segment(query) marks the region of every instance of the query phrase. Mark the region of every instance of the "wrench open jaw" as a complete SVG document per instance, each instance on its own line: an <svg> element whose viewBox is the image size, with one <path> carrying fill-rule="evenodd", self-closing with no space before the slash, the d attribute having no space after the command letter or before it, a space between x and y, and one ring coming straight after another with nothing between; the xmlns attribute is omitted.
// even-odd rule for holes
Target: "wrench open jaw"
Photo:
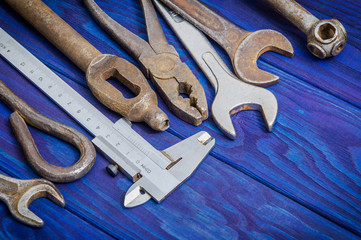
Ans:
<svg viewBox="0 0 361 240"><path fill-rule="evenodd" d="M84 0L85 5L89 10L91 14L110 35L140 63L143 73L151 80L157 91L169 108L181 119L196 126L200 125L202 121L208 118L208 108L205 93L202 86L187 65L182 62L177 52L173 46L169 45L159 22L151 0L140 0L146 22L148 38L148 42L137 36L115 21L109 16L92 0Z"/></svg>
<svg viewBox="0 0 361 240"><path fill-rule="evenodd" d="M194 0L159 0L163 3L218 43L228 54L232 62L236 74L241 80L254 85L265 87L278 83L279 77L259 69L257 65L257 60L260 55L267 51L272 51L291 58L294 54L293 47L286 37L276 31L270 30L262 30L254 32L250 32L240 28L214 12L198 1Z"/></svg>
<svg viewBox="0 0 361 240"><path fill-rule="evenodd" d="M232 63L236 74L239 78L248 83L264 87L272 85L279 81L279 77L268 72L262 70L258 68L257 63L258 58L265 52L270 51L289 57L293 57L294 53L293 48L291 44L287 38L280 33L276 31L267 29L268 30L259 30L251 33L245 38L242 41L237 48L233 57Z"/></svg>
<svg viewBox="0 0 361 240"><path fill-rule="evenodd" d="M213 73L217 81L218 85L215 98L211 107L212 117L222 132L228 137L232 139L236 139L236 133L230 116L244 110L257 110L261 112L265 121L266 125L268 131L272 131L272 127L275 122L278 110L278 105L277 100L271 92L265 89L245 83L236 78L228 69L222 67L222 63L218 62L215 56L210 53L205 53L203 58Z"/></svg>
<svg viewBox="0 0 361 240"><path fill-rule="evenodd" d="M28 208L31 203L35 200L42 197L46 197L59 206L64 207L65 205L65 201L60 191L56 188L54 184L49 181L42 179L22 180L9 177L0 174L0 199L6 203L12 215L19 221L30 226L35 227L43 227L44 223L42 219L41 219L30 210Z"/></svg>

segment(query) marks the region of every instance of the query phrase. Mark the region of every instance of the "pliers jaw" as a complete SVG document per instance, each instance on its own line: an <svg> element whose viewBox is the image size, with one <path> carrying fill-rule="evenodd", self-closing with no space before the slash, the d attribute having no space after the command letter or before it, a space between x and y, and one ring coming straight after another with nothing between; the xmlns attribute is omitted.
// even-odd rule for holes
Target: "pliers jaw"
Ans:
<svg viewBox="0 0 361 240"><path fill-rule="evenodd" d="M178 117L187 122L196 126L200 125L205 120L208 118L208 108L205 94L203 88L188 66L180 60L179 56L173 46L167 44L160 44L152 48L152 52L148 49L140 56L139 60L141 64L145 68L145 72L148 76L167 105Z"/></svg>

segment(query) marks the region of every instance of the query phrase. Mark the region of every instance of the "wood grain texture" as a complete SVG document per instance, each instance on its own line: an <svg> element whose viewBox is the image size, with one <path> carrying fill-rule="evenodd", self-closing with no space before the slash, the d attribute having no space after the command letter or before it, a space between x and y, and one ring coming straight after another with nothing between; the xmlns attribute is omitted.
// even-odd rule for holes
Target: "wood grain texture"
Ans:
<svg viewBox="0 0 361 240"><path fill-rule="evenodd" d="M112 178L105 172L106 161L100 154L92 171L85 177L73 183L57 185L67 201L66 211L96 227L115 238L122 239L225 239L286 239L308 237L314 239L336 239L341 237L345 239L359 239L355 235L319 216L239 172L211 157L206 159L192 177L169 197L160 204L151 201L139 207L132 209L124 209L121 205L121 200L131 183L123 176ZM33 173L21 159L21 152L7 148L1 150L0 169L4 168L9 169L19 177L24 178L35 177ZM157 148L170 146L180 140L168 133L156 134L152 132L142 131L143 135ZM69 163L69 158L58 153L60 144L39 145L40 152L49 151L55 155L64 163ZM45 228L49 225L55 232L61 231L56 224L48 211ZM43 206L35 205L34 212L40 212ZM6 228L5 231L12 233L14 238L17 237L11 228ZM70 151L65 155L76 157L76 152ZM73 238L78 237L79 231L75 230L74 234L68 237ZM85 228L81 221L75 224L79 228ZM34 134L35 141L39 141L41 136ZM58 110L54 109L53 114L57 115ZM92 239L100 239L95 234ZM54 234L54 239L61 238Z"/></svg>
<svg viewBox="0 0 361 240"><path fill-rule="evenodd" d="M257 1L228 0L224 1L209 0L204 2L237 24L249 30L268 28L276 29L286 35L293 44L297 55L292 60L270 53L264 54L259 61L260 67L271 71L281 77L281 83L270 88L279 100L279 116L273 133L266 134L261 116L253 112L242 112L233 117L238 137L236 141L227 140L217 129L211 118L198 127L194 127L181 121L171 114L160 98L159 105L171 118L171 129L166 133L155 133L143 124L134 124L135 129L158 148L162 149L201 130L206 130L218 140L216 148L190 180L161 204L150 202L138 208L127 210L122 208L119 202L130 185L130 181L122 176L118 179L111 179L105 173L106 161L99 155L93 170L82 180L72 184L58 185L67 200L67 211L116 238L230 238L252 239L327 238L339 239L356 238L351 232L360 234L361 208L360 170L361 166L360 87L360 68L359 29L353 25L360 18L358 2L322 1L299 1L320 17L331 14L346 23L350 43L338 57L325 61L316 60L305 50L305 37L291 25ZM93 97L87 87L83 73L10 9L4 3L0 3L0 20L0 25L28 49L61 76L68 83L114 121L120 117L106 109ZM136 63L95 24L80 1L47 1L48 5L102 52L115 54ZM20 96L41 112L75 128L92 137L1 59L0 64L0 78ZM7 121L10 111L0 103L1 154L0 168L25 178L37 177L23 160L21 151L13 136ZM147 39L143 16L138 1L99 1L98 2L112 17L143 38ZM78 157L76 150L37 131L31 130L42 154L54 164L69 165ZM170 43L175 45L183 60L189 65L204 87L210 105L214 96L211 86L171 31L162 20L166 35ZM223 51L216 47L229 65L229 60Z"/></svg>

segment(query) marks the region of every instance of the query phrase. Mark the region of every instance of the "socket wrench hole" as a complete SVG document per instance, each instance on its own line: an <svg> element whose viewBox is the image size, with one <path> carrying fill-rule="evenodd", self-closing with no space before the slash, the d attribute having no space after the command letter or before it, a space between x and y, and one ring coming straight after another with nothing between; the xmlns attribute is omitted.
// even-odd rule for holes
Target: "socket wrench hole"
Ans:
<svg viewBox="0 0 361 240"><path fill-rule="evenodd" d="M336 31L337 31L334 25L330 23L326 22L328 23L324 23L319 26L317 33L319 37L318 40L321 40L321 42L328 42L326 43L333 41L333 40L336 36Z"/></svg>

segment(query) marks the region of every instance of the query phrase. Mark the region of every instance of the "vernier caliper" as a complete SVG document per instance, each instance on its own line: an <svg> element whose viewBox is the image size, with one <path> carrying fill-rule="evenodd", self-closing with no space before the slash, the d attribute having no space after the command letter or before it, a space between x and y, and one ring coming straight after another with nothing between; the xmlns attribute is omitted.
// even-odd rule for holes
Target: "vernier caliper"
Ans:
<svg viewBox="0 0 361 240"><path fill-rule="evenodd" d="M127 175L134 183L126 193L124 203L125 207L134 207L143 204L151 198L158 202L162 201L166 197L188 178L195 170L209 152L215 146L215 140L206 132L200 132L162 151L156 149L136 132L131 127L131 123L123 118L114 123L110 120L68 85L21 45L2 29L0 27L0 54L35 85L46 94L76 120L86 129L96 137L92 141L95 145L107 158L114 166Z"/></svg>

